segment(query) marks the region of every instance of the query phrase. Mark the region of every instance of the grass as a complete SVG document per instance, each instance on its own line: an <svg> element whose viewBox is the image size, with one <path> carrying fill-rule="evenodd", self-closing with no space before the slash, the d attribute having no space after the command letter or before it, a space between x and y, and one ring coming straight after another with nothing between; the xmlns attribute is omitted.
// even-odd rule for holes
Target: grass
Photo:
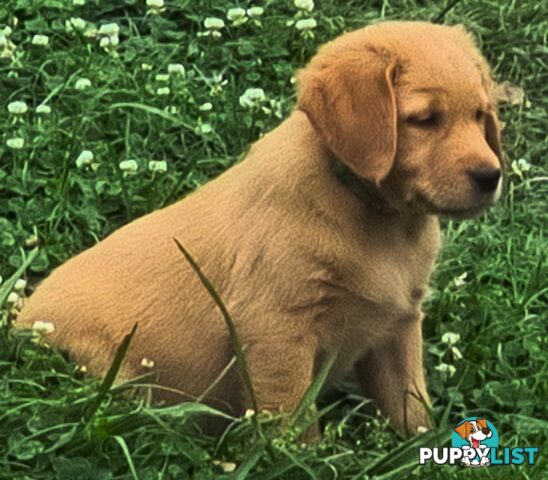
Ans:
<svg viewBox="0 0 548 480"><path fill-rule="evenodd" d="M172 0L156 15L140 0L75 2L55 0L5 0L0 7L0 103L0 272L5 282L0 288L0 479L177 479L181 478L320 479L411 478L455 479L463 476L458 467L419 466L417 447L447 445L452 426L466 416L485 415L498 428L502 446L539 446L542 452L535 466L507 466L467 472L470 477L536 479L546 476L548 375L547 364L546 200L548 192L546 173L547 15L543 2L472 0L437 2L413 0L359 2L323 1L311 13L299 12L292 1L265 1L263 14L237 26L226 17L229 7L252 7L250 2ZM462 23L475 33L499 81L509 81L525 90L525 101L500 107L509 166L504 200L477 220L444 223L445 244L426 307L426 366L439 429L411 441L399 439L349 382L319 404L325 431L320 444L301 448L291 432L279 437L273 419L259 419L270 448L257 440L252 419L236 420L220 438L209 438L198 431L192 421L208 408L196 403L161 409L124 397L121 387L106 390L98 381L88 378L57 352L34 342L30 334L13 332L6 324L16 295L9 295L21 273L30 287L54 267L132 219L178 199L234 163L253 141L282 121L295 103L291 76L322 43L344 31L384 18L434 19L445 12L445 23ZM221 17L225 23L219 37L203 25L207 17ZM318 23L312 30L299 31L292 22L311 17ZM92 28L111 23L119 25L119 45L113 45L113 26L94 34ZM8 104L23 100L29 109L23 113L8 113ZM34 35L48 35L49 44L41 45ZM37 106L50 106L50 113L38 113Z"/></svg>

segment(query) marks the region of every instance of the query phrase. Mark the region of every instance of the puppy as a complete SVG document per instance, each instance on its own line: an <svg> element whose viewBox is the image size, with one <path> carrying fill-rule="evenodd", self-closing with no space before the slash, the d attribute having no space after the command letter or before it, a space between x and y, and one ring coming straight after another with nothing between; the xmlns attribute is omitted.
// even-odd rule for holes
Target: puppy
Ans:
<svg viewBox="0 0 548 480"><path fill-rule="evenodd" d="M253 145L245 160L179 202L134 221L64 264L39 286L19 315L18 326L31 328L36 321L51 322L50 343L67 351L93 374L100 375L110 366L116 347L136 322L140 322L123 368L123 379L146 373L152 364L160 388L153 393L157 400L172 403L204 397L207 402L237 415L251 406L237 366L229 366L235 354L221 312L173 241L175 237L191 254L226 303L242 345L259 408L277 412L294 410L327 358L337 355L326 384L331 385L354 369L364 391L401 432L413 433L429 424L428 397L422 367L421 304L440 243L439 214L463 219L480 213L497 199L500 192L502 159L490 71L465 29L419 22L385 22L348 33L325 45L298 75L298 102L290 118Z"/></svg>

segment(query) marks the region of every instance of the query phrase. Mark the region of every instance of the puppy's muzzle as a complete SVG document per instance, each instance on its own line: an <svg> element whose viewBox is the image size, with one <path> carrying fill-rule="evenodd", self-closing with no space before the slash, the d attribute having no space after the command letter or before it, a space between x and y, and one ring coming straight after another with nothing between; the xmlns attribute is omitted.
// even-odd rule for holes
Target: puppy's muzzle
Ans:
<svg viewBox="0 0 548 480"><path fill-rule="evenodd" d="M475 170L470 170L467 172L476 188L482 193L492 193L496 191L501 177L501 170L496 168L488 167L483 167Z"/></svg>

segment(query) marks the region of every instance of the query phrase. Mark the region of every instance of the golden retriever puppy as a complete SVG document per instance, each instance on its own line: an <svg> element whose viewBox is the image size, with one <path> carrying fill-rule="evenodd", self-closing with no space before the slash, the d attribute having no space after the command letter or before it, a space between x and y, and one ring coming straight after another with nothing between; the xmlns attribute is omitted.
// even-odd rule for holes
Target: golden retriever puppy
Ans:
<svg viewBox="0 0 548 480"><path fill-rule="evenodd" d="M491 78L487 64L464 29L421 22L385 22L346 34L325 45L298 75L298 103L290 117L253 145L246 159L178 203L138 219L65 263L40 285L20 314L17 325L30 328L37 320L54 324L49 343L67 351L94 375L102 375L112 362L114 350L136 322L140 323L122 370L125 379L153 370L159 388L153 397L170 403L201 398L238 415L251 405L237 367L230 364L235 353L220 311L174 242L174 237L189 251L224 301L234 321L260 408L276 412L294 410L325 360L335 352L337 356L326 383L333 384L355 369L361 386L398 430L412 433L429 424L427 391L422 366L421 304L440 244L438 214L461 218L474 216L496 201L500 191L502 160Z"/></svg>

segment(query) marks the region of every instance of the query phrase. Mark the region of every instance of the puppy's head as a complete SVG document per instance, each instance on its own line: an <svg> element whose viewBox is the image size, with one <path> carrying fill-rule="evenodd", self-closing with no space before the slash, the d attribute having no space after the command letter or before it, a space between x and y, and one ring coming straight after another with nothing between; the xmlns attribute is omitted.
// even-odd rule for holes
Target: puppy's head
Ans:
<svg viewBox="0 0 548 480"><path fill-rule="evenodd" d="M331 151L361 179L375 184L386 201L396 208L419 210L428 213L465 217L477 214L496 200L500 194L502 162L493 83L487 64L464 29L419 22L386 22L371 26L342 36L324 46L298 76L299 85L298 108L304 111Z"/></svg>

